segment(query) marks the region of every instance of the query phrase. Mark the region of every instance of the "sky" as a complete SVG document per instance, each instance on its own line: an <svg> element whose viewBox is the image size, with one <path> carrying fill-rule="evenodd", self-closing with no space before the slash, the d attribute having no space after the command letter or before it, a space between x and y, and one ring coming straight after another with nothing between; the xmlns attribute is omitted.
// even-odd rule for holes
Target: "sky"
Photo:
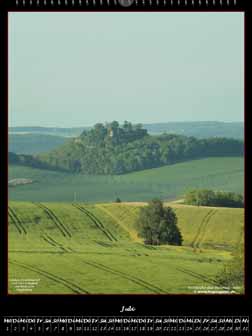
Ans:
<svg viewBox="0 0 252 336"><path fill-rule="evenodd" d="M9 102L9 126L79 127L92 125L96 123L115 120L122 122L126 120L136 123L147 123L177 121L243 121L244 111L244 13L220 13L129 12L105 13L99 12L39 13L9 12L9 78L8 82Z"/></svg>

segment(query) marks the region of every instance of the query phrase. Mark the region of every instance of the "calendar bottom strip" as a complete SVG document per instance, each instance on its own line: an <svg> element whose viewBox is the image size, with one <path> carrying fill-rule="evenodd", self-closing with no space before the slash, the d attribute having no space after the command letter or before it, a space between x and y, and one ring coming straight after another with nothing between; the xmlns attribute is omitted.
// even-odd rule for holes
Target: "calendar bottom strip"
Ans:
<svg viewBox="0 0 252 336"><path fill-rule="evenodd" d="M23 334L27 333L40 334L68 333L79 334L88 332L113 333L117 334L121 332L126 333L142 333L165 332L165 334L198 333L219 333L237 334L241 333L242 335L249 334L249 316L198 316L200 317L183 316L98 316L60 317L55 316L45 317L38 316L32 317L25 317L11 316L2 318L2 330L3 334Z"/></svg>

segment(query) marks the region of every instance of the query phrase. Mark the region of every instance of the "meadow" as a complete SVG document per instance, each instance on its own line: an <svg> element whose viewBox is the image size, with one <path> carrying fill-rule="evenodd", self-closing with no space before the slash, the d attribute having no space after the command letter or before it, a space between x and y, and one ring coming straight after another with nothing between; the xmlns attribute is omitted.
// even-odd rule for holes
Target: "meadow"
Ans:
<svg viewBox="0 0 252 336"><path fill-rule="evenodd" d="M27 178L32 179L35 183L9 188L9 199L18 201L55 202L71 202L75 200L79 202L112 202L118 197L123 201L146 201L156 197L166 200L171 200L182 197L185 192L193 188L206 188L243 193L244 183L244 159L241 157L215 157L184 162L158 168L150 169L122 175L96 175L98 176L66 173L46 170L42 170L29 167L14 165L9 165L9 180L17 178Z"/></svg>
<svg viewBox="0 0 252 336"><path fill-rule="evenodd" d="M244 218L244 209L196 207L173 203L165 203L174 209L178 218L178 224L184 239L184 243L182 247L168 245L154 246L145 245L138 236L134 224L140 209L146 203L100 203L94 204L79 202L72 203L52 202L24 202L10 201L8 210L9 218L9 294L25 293L24 289L18 287L15 281L25 279L37 279L37 284L29 294L41 293L54 294L98 294L194 294L197 286L208 288L217 287L216 274L222 270L224 264L232 258L232 252L242 237ZM219 287L219 292L224 289Z"/></svg>

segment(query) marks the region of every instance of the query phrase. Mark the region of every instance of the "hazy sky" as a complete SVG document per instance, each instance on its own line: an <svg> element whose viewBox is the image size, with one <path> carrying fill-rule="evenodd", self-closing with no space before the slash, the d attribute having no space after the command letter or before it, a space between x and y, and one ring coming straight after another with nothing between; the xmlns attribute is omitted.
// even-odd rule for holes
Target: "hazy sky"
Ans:
<svg viewBox="0 0 252 336"><path fill-rule="evenodd" d="M208 120L229 121L243 121L244 100L243 96L244 86L244 60L243 13L100 13L36 13L9 13L9 114L10 126L50 126L67 127L91 125L95 123L114 120L148 123L155 122Z"/></svg>

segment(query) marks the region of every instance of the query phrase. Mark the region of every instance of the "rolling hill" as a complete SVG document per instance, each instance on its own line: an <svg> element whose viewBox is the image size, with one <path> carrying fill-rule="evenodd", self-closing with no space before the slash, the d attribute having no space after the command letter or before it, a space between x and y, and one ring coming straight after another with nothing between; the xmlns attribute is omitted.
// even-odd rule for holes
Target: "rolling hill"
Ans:
<svg viewBox="0 0 252 336"><path fill-rule="evenodd" d="M142 204L109 204L63 203L11 202L9 204L9 292L13 294L28 292L16 285L15 280L29 278L35 281L34 288L28 293L62 293L81 294L100 293L109 294L114 293L133 294L168 294L195 293L196 286L205 286L206 289L217 285L215 278L217 273L221 271L225 262L231 259L230 253L240 240L244 213L243 209L235 209L198 207L170 204L174 209L178 218L178 224L184 238L184 246L180 247L166 245L158 246L147 246L139 239L134 227L134 221ZM216 291L224 291L221 287Z"/></svg>
<svg viewBox="0 0 252 336"><path fill-rule="evenodd" d="M145 170L128 174L114 176L102 175L96 176L66 173L32 168L19 165L9 165L9 180L16 179L31 179L33 183L9 188L9 200L32 201L43 201L70 202L75 199L84 202L109 202L114 201L116 197L120 197L124 201L146 201L156 197L166 200L181 198L186 191L197 188L204 188L243 193L244 183L244 163L242 158L236 157L228 157L224 158L212 158L189 161L159 168Z"/></svg>

